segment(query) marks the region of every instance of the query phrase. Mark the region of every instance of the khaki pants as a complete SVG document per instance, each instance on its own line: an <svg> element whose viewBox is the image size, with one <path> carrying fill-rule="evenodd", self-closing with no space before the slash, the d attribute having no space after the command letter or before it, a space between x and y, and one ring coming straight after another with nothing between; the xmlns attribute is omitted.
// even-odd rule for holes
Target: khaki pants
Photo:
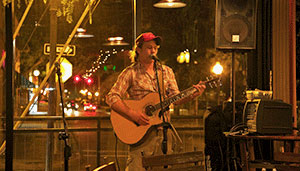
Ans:
<svg viewBox="0 0 300 171"><path fill-rule="evenodd" d="M128 156L126 171L142 171L146 169L142 167L142 152L144 156L158 155L163 154L161 149L163 137L163 131L162 127L157 129L153 129L145 139L143 143L137 146L130 146L129 153L129 158ZM167 148L168 146L167 154L173 153L173 152L177 151L176 148L181 148L176 146L176 139L171 129L168 129L167 132L168 141L167 142Z"/></svg>

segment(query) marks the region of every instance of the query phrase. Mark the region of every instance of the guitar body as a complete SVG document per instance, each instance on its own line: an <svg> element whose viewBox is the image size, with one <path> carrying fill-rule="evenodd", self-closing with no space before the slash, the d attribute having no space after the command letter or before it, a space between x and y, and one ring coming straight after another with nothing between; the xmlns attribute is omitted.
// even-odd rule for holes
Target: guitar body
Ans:
<svg viewBox="0 0 300 171"><path fill-rule="evenodd" d="M111 111L111 115L110 117L113 128L117 136L123 143L132 145L137 144L140 142L147 133L147 132L151 130L150 127L162 123L162 121L159 116L159 110L156 111L152 113L154 115L150 116L149 115L150 120L150 124L148 125L139 126L135 123L123 116L113 110ZM145 108L150 105L154 105L158 103L159 103L159 94L157 93L150 93L140 100L124 100L125 104L129 107L137 111L140 111L145 113Z"/></svg>

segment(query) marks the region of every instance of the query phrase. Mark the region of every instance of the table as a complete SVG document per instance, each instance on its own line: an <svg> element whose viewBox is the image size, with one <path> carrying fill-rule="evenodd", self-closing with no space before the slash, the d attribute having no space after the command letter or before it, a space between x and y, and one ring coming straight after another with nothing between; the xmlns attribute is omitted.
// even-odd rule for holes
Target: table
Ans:
<svg viewBox="0 0 300 171"><path fill-rule="evenodd" d="M258 140L267 140L276 141L293 142L300 141L300 136L292 136L294 135L287 136L283 136L277 135L279 136L267 135L262 136L246 135L233 135L227 134L226 136L227 138L231 138L239 141L240 151L240 155L242 164L241 166L243 171L255 171L255 168L265 168L270 169L275 168L279 171L289 170L290 171L299 171L300 169L300 153L296 153L289 151L284 150L288 147L283 147L282 152L273 151L273 159L270 161L259 161L255 160L253 140L257 139Z"/></svg>

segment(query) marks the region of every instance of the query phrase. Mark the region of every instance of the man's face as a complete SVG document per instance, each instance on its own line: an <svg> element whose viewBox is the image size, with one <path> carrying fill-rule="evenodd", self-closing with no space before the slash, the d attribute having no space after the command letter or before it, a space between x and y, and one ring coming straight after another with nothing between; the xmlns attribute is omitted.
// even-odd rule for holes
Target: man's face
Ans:
<svg viewBox="0 0 300 171"><path fill-rule="evenodd" d="M141 48L137 48L137 52L139 53L139 60L145 62L152 62L152 58L151 60L150 55L157 55L158 50L159 46L156 44L154 40L151 41L145 42L144 42Z"/></svg>

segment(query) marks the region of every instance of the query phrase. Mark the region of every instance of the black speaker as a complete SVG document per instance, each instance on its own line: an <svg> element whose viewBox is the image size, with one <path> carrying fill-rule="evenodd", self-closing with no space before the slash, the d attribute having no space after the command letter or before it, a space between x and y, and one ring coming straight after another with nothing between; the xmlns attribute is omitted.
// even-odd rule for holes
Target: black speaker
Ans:
<svg viewBox="0 0 300 171"><path fill-rule="evenodd" d="M280 100L270 100L256 99L251 100L247 100L244 109L243 113L244 121L248 128L249 133L270 134L276 135L281 134L292 134L293 129L292 127L293 123L292 110L292 105L284 102Z"/></svg>
<svg viewBox="0 0 300 171"><path fill-rule="evenodd" d="M257 0L216 0L215 37L215 45L217 49L255 49L256 45L256 27L257 5Z"/></svg>

